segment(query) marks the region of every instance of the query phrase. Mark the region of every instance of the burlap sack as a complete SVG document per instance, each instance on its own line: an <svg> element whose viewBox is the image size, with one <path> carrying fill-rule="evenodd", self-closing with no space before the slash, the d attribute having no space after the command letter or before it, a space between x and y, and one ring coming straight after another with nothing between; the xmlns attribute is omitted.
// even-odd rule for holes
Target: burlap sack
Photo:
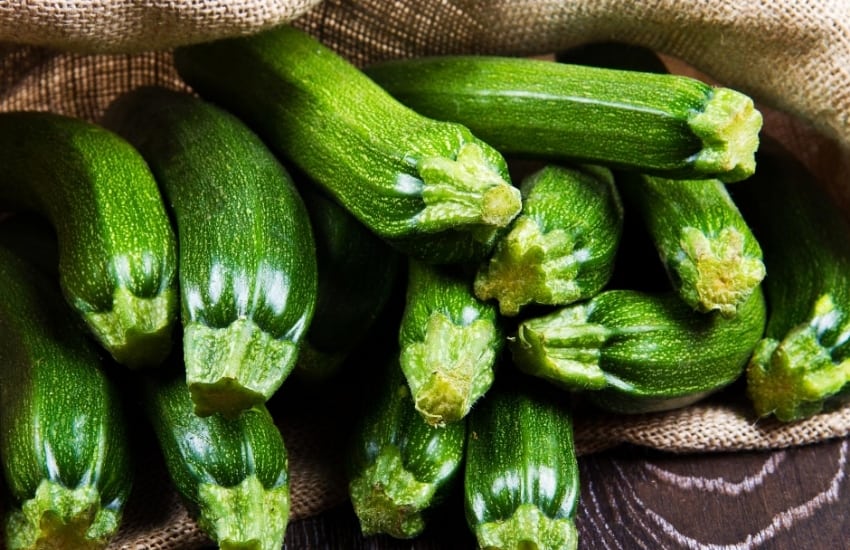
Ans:
<svg viewBox="0 0 850 550"><path fill-rule="evenodd" d="M632 0L396 0L327 0L305 13L318 0L244 1L195 0L191 2L110 0L58 3L45 0L0 2L0 65L0 110L27 109L49 110L96 121L116 94L140 85L154 83L180 89L184 87L173 68L169 47L252 32L292 20L359 65L375 60L428 54L467 52L524 55L547 54L591 41L614 40L647 46L665 54L675 72L686 72L750 93L765 114L765 132L781 140L804 161L846 211L850 212L850 57L850 4L844 0L803 1L719 0L714 2L663 0L640 2ZM850 431L850 406L791 425L754 418L740 391L730 391L680 411L632 417L587 414L576 417L576 438L580 454L592 453L625 442L675 452L700 452L779 448L846 436ZM284 407L280 422L290 453L294 518L311 516L345 499L334 418L320 400L312 407ZM195 548L208 544L167 484L163 467L154 449L149 449L126 515L125 526L111 547L148 549Z"/></svg>

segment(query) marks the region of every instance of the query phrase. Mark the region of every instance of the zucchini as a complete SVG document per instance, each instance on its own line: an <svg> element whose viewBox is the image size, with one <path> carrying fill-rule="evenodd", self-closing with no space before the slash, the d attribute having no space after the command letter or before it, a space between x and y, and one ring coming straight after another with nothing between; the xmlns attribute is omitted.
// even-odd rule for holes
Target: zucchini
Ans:
<svg viewBox="0 0 850 550"><path fill-rule="evenodd" d="M48 112L7 112L0 114L0 198L5 209L36 211L50 220L58 236L60 281L65 298L83 318L97 339L118 362L133 368L159 364L168 354L177 313L176 245L174 235L154 178L141 156L123 139L102 127L85 121Z"/></svg>
<svg viewBox="0 0 850 550"><path fill-rule="evenodd" d="M610 290L602 292L588 301L563 308L543 316L524 320L508 343L516 366L526 373L543 378L567 389L581 391L590 402L603 409L620 413L636 413L666 410L686 406L730 384L742 375L752 352L764 332L766 308L760 285L733 318L726 318L717 313L707 314L698 313L682 302L674 292L650 293L626 290Z"/></svg>
<svg viewBox="0 0 850 550"><path fill-rule="evenodd" d="M310 186L300 186L300 192L309 213L314 235L318 276L317 300L314 314L301 346L295 372L308 379L323 380L334 375L345 360L362 341L390 300L401 268L402 256L378 238L343 208Z"/></svg>
<svg viewBox="0 0 850 550"><path fill-rule="evenodd" d="M415 407L427 424L440 426L461 420L480 397L486 393L494 379L493 368L503 344L503 336L495 306L477 299L473 293L471 279L460 270L452 270L444 266L435 266L409 260L406 298L399 332L400 364L409 385Z"/></svg>
<svg viewBox="0 0 850 550"><path fill-rule="evenodd" d="M11 215L0 222L0 248L5 248L35 267L40 271L58 280L58 270L57 266L59 257L58 244L55 232L47 220L36 214L20 212Z"/></svg>
<svg viewBox="0 0 850 550"><path fill-rule="evenodd" d="M516 57L453 55L387 61L365 68L366 74L402 102L426 116L461 123L502 153L576 161L673 178L716 178L726 182L743 180L755 170L754 153L758 146L762 117L749 97L729 88L713 87L690 77L593 67Z"/></svg>
<svg viewBox="0 0 850 550"><path fill-rule="evenodd" d="M116 385L106 374L106 370L115 367L101 357L99 348L87 335L85 326L65 302L57 281L33 264L26 263L7 248L0 247L0 415L0 452L7 491L11 499L5 530L6 547L10 549L63 548L88 549L104 548L118 529L133 480L132 460L121 401Z"/></svg>
<svg viewBox="0 0 850 550"><path fill-rule="evenodd" d="M850 227L843 213L811 173L788 152L771 142L759 153L759 171L733 195L763 248L768 276L765 280L765 292L770 307L764 339L759 342L747 370L747 394L758 416L770 415L787 422L803 419L844 402L850 387L850 262Z"/></svg>
<svg viewBox="0 0 850 550"><path fill-rule="evenodd" d="M445 499L455 485L459 483L465 447L466 420L457 421L439 429L426 424L414 407L414 403L398 362L398 354L392 354L389 359L384 359L374 379L379 382L363 394L365 406L354 429L348 461L348 493L364 537L383 533L399 539L413 538L422 533L431 514Z"/></svg>
<svg viewBox="0 0 850 550"><path fill-rule="evenodd" d="M198 415L217 413L234 414L269 399L293 370L302 338L311 320L316 299L317 275L314 243L308 214L288 172L257 136L234 116L190 94L154 87L142 87L120 96L109 107L102 122L133 144L149 164L171 209L179 240L179 270L186 379Z"/></svg>
<svg viewBox="0 0 850 550"><path fill-rule="evenodd" d="M173 59L180 75L194 90L238 115L257 131L277 154L301 169L318 185L372 231L406 253L424 261L446 263L480 258L490 250L494 236L517 215L521 207L519 190L512 186L504 157L461 125L429 119L400 104L353 65L305 32L287 25L253 35L176 48Z"/></svg>
<svg viewBox="0 0 850 550"><path fill-rule="evenodd" d="M611 172L607 168L590 166L573 168L564 166L548 165L527 177L522 181L523 208L521 214L513 221L508 233L499 238L492 256L478 269L474 282L474 294L482 300L496 299L501 315L516 316L526 304L563 305L596 295L611 278L623 224L623 209Z"/></svg>
<svg viewBox="0 0 850 550"><path fill-rule="evenodd" d="M673 180L635 173L619 173L617 182L629 212L634 212L644 223L653 241L674 289L685 303L699 312L719 311L723 316L734 316L764 278L766 273L760 246L723 183L717 179L701 180Z"/></svg>
<svg viewBox="0 0 850 550"><path fill-rule="evenodd" d="M469 419L464 477L464 498L467 523L476 536L480 548L497 549L511 549L564 550L577 548L578 534L574 521L580 494L579 475L569 403L560 396L516 373L499 378L492 389L471 413Z"/></svg>
<svg viewBox="0 0 850 550"><path fill-rule="evenodd" d="M279 429L263 404L259 404L236 417L229 417L219 414L200 417L193 412L193 404L185 379L173 373L153 373L143 378L142 395L147 417L154 431L171 480L193 518L201 529L224 550L250 549L263 550L279 550L282 546L289 515L290 501L287 451ZM179 356L172 361L179 363Z"/></svg>

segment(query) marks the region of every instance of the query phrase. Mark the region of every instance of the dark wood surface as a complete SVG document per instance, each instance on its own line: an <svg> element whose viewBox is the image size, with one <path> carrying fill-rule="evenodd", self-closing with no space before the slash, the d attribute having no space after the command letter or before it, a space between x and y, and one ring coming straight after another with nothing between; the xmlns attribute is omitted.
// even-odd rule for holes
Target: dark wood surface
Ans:
<svg viewBox="0 0 850 550"><path fill-rule="evenodd" d="M687 455L671 455L634 447L623 447L581 458L582 494L577 520L581 549L780 549L850 549L850 481L848 477L849 438L776 451ZM385 537L361 538L352 509L345 504L312 518L292 522L288 528L285 549L371 549L378 550L475 548L475 542L464 523L459 494L441 509L426 533L412 541L398 541Z"/></svg>

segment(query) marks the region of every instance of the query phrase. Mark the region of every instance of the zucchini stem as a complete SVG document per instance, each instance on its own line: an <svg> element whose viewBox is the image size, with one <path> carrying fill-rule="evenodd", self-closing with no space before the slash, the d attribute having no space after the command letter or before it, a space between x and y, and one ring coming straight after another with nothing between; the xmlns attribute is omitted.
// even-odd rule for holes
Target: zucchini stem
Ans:
<svg viewBox="0 0 850 550"><path fill-rule="evenodd" d="M536 506L525 502L519 506L511 517L503 521L496 521L482 524L476 528L476 537L480 548L504 550L529 548L536 549L550 549L575 550L578 545L578 533L574 521L570 518L550 518Z"/></svg>

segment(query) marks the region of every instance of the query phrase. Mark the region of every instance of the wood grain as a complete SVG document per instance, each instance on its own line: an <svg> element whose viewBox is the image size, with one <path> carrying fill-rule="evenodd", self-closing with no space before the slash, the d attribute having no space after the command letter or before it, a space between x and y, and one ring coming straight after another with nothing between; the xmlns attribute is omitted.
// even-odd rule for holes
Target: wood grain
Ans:
<svg viewBox="0 0 850 550"><path fill-rule="evenodd" d="M850 516L846 511L850 496L850 439L839 440L769 452L672 455L630 446L580 458L583 491L577 519L581 549L708 549L715 550L786 549L827 550L849 548ZM285 549L329 548L377 550L475 548L475 543L464 524L459 493L437 515L426 533L413 541L396 541L387 537L360 538L355 516L346 504L319 516L294 522L288 528Z"/></svg>

